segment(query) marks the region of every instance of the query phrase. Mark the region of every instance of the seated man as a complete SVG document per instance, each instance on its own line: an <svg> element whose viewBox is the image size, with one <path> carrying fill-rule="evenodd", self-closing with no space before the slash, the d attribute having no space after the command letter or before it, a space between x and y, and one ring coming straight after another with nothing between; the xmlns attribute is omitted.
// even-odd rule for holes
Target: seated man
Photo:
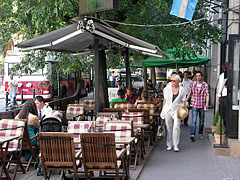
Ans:
<svg viewBox="0 0 240 180"><path fill-rule="evenodd" d="M53 111L51 107L47 104L44 103L44 100L42 96L36 96L34 99L34 101L36 105L38 112L38 116L39 120L43 120L41 119L48 117L52 117Z"/></svg>
<svg viewBox="0 0 240 180"><path fill-rule="evenodd" d="M141 94L141 100L137 100L135 103L135 107L137 107L138 103L141 102L148 102L149 98L148 97L148 92L145 90L143 90Z"/></svg>
<svg viewBox="0 0 240 180"><path fill-rule="evenodd" d="M113 102L126 102L126 99L124 99L124 91L121 89L119 89L117 93L117 98L116 99L112 99L110 103L110 108L113 108Z"/></svg>
<svg viewBox="0 0 240 180"><path fill-rule="evenodd" d="M134 94L132 88L128 88L127 91L126 96L125 94L125 99L132 104L136 104L135 103L138 98L138 95Z"/></svg>

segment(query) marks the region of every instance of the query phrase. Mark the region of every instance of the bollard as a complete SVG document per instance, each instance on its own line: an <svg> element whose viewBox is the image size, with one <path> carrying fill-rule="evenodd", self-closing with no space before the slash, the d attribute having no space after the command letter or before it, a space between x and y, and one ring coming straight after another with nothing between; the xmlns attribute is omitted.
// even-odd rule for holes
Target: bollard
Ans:
<svg viewBox="0 0 240 180"><path fill-rule="evenodd" d="M21 104L23 104L23 90L21 90Z"/></svg>
<svg viewBox="0 0 240 180"><path fill-rule="evenodd" d="M6 108L8 104L8 92L6 92Z"/></svg>
<svg viewBox="0 0 240 180"><path fill-rule="evenodd" d="M35 97L35 87L33 90L33 100Z"/></svg>

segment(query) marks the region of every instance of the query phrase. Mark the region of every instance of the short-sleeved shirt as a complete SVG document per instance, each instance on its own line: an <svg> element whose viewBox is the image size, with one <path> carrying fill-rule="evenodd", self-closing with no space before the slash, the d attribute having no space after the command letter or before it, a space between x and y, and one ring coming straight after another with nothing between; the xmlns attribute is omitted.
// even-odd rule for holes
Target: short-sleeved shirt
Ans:
<svg viewBox="0 0 240 180"><path fill-rule="evenodd" d="M136 104L135 103L138 98L139 97L135 94L132 94L131 98L130 96L127 96L126 100L132 104Z"/></svg>
<svg viewBox="0 0 240 180"><path fill-rule="evenodd" d="M9 93L12 94L17 94L18 92L18 86L12 86L10 87L9 88ZM15 80L10 80L9 83L9 85L11 81L13 85L17 85L19 83Z"/></svg>
<svg viewBox="0 0 240 180"><path fill-rule="evenodd" d="M110 103L110 106L113 107L113 102L126 102L126 99L116 98L117 99L112 99Z"/></svg>
<svg viewBox="0 0 240 180"><path fill-rule="evenodd" d="M192 95L192 106L196 108L203 108L206 104L206 97L209 96L209 91L208 84L206 82L202 81L201 86L199 85L197 85L197 81L196 81L191 84L191 88L189 94L190 95Z"/></svg>

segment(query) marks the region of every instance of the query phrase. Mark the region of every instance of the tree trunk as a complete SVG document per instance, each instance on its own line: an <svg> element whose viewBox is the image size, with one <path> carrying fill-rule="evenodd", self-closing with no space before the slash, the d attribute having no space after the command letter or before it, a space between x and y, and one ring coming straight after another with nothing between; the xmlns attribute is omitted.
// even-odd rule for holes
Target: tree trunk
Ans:
<svg viewBox="0 0 240 180"><path fill-rule="evenodd" d="M99 101L100 99L99 106L99 110L102 111L104 107L105 108L109 107L108 90L107 83L107 79L106 62L106 55L104 50L101 50L99 53L99 57L100 61L99 66L99 72L100 78L99 76L100 85L99 83L100 88L99 95L100 93L99 99L100 97Z"/></svg>

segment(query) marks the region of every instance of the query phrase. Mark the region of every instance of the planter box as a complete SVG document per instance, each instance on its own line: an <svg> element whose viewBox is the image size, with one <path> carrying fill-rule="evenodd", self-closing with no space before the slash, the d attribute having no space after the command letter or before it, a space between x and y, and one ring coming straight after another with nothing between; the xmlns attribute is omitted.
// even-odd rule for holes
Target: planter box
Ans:
<svg viewBox="0 0 240 180"><path fill-rule="evenodd" d="M211 126L211 132L214 133L216 132L216 126Z"/></svg>
<svg viewBox="0 0 240 180"><path fill-rule="evenodd" d="M215 140L215 144L220 144L220 136L222 136L222 144L226 144L226 135L225 134L221 135L219 135L215 133L214 136Z"/></svg>

